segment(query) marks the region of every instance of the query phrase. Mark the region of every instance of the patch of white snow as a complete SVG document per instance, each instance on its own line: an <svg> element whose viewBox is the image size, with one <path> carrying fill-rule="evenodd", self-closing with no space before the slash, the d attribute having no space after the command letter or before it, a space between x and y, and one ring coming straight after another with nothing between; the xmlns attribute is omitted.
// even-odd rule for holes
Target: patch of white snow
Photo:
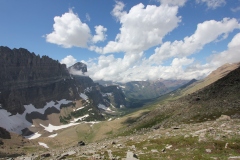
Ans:
<svg viewBox="0 0 240 160"><path fill-rule="evenodd" d="M133 84L136 85L138 87L140 86L137 84Z"/></svg>
<svg viewBox="0 0 240 160"><path fill-rule="evenodd" d="M127 88L124 86L119 86L122 88Z"/></svg>
<svg viewBox="0 0 240 160"><path fill-rule="evenodd" d="M42 135L37 132L29 136L23 136L26 138L30 140L38 138Z"/></svg>
<svg viewBox="0 0 240 160"><path fill-rule="evenodd" d="M88 96L86 94L82 93L80 93L80 97L84 99L84 100L88 100Z"/></svg>
<svg viewBox="0 0 240 160"><path fill-rule="evenodd" d="M83 107L78 108L74 111L80 110L84 108L84 105Z"/></svg>
<svg viewBox="0 0 240 160"><path fill-rule="evenodd" d="M60 106L63 104L67 104L73 101L68 101L65 99L63 99L59 101L58 100L56 105L54 101L52 101L47 103L44 107L44 108L37 109L36 107L31 104L27 105L24 105L25 109L24 113L23 114L19 114L13 115L11 113L4 109L0 109L0 127L2 127L11 132L17 133L18 134L22 134L22 130L31 126L33 125L25 119L27 113L28 114L29 114L33 112L38 112L42 114L44 114L44 113L47 108L54 107L59 110L60 110Z"/></svg>
<svg viewBox="0 0 240 160"><path fill-rule="evenodd" d="M40 142L38 142L38 144L46 148L50 148L47 146L47 144Z"/></svg>
<svg viewBox="0 0 240 160"><path fill-rule="evenodd" d="M106 110L109 108L107 107L106 106L102 104L98 104L98 108L105 110Z"/></svg>
<svg viewBox="0 0 240 160"><path fill-rule="evenodd" d="M92 87L89 88L88 86L84 91L84 92L88 92L92 91Z"/></svg>
<svg viewBox="0 0 240 160"><path fill-rule="evenodd" d="M47 137L53 138L57 136L58 134L57 133L49 136Z"/></svg>
<svg viewBox="0 0 240 160"><path fill-rule="evenodd" d="M112 96L112 93L102 93L102 96L106 97L107 96Z"/></svg>
<svg viewBox="0 0 240 160"><path fill-rule="evenodd" d="M87 117L89 117L89 114L82 116L83 117L74 118L74 120L70 122L72 122L72 123L76 122L80 120L81 121Z"/></svg>
<svg viewBox="0 0 240 160"><path fill-rule="evenodd" d="M50 124L47 126L45 126L41 124L40 125L45 128L43 129L49 132L53 132L53 131L62 129L70 127L76 125L80 124L78 123L70 123L65 125L55 126Z"/></svg>

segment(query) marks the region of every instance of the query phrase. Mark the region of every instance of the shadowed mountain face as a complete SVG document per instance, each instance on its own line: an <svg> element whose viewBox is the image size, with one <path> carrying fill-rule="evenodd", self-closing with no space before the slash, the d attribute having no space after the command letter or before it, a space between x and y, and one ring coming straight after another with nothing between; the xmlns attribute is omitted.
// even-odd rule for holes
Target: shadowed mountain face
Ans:
<svg viewBox="0 0 240 160"><path fill-rule="evenodd" d="M0 138L5 139L11 139L11 136L9 132L5 129L1 127L0 128Z"/></svg>
<svg viewBox="0 0 240 160"><path fill-rule="evenodd" d="M0 103L2 107L13 114L19 113L23 113L25 109L23 105L33 104L37 108L41 108L48 102L52 100L60 100L64 98L66 99L73 100L78 97L76 90L73 84L65 65L60 64L59 62L52 59L46 56L41 57L29 52L25 49L14 49L12 50L6 47L0 47ZM70 94L69 90L73 90Z"/></svg>

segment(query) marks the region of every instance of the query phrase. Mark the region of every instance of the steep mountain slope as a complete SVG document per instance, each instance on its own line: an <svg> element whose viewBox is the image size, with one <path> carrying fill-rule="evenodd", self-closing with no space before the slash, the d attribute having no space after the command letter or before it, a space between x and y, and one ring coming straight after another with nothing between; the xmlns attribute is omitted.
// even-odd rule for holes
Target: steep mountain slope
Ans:
<svg viewBox="0 0 240 160"><path fill-rule="evenodd" d="M230 72L234 70L240 66L240 63L235 63L231 64L226 64L220 67L215 70L205 78L204 79L197 82L188 87L182 91L182 94L185 95L190 94L207 86L215 82L219 79L225 76Z"/></svg>
<svg viewBox="0 0 240 160"><path fill-rule="evenodd" d="M232 71L225 76L213 83L202 89L178 99L168 103L162 104L155 103L156 109L136 120L135 124L132 125L132 130L137 129L153 127L153 128L157 128L160 126L173 126L177 125L181 123L188 123L199 122L216 119L222 115L228 115L232 117L239 118L240 112L240 103L239 99L240 93L240 66L238 68Z"/></svg>

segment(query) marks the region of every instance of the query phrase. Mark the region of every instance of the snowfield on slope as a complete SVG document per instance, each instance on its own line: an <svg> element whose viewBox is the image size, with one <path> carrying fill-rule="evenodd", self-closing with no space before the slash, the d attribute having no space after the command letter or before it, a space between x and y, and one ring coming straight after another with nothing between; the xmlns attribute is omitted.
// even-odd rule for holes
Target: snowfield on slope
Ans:
<svg viewBox="0 0 240 160"><path fill-rule="evenodd" d="M60 110L60 106L63 104L68 104L73 101L69 101L65 99L63 99L61 100L56 102L52 101L48 102L44 107L44 108L37 109L36 107L31 104L27 105L24 105L25 109L24 113L22 114L17 113L16 115L12 115L11 113L4 109L0 109L0 127L4 128L9 131L12 132L19 134L22 134L22 130L31 126L32 126L32 123L31 123L26 120L26 116L27 114L31 114L33 112L37 112L41 114L45 114L44 113L47 108L54 107L59 110Z"/></svg>

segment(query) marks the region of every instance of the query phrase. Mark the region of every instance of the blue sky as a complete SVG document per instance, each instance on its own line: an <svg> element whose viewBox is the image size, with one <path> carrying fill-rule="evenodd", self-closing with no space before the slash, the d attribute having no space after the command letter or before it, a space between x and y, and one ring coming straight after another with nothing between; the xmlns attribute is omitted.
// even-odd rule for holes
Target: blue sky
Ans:
<svg viewBox="0 0 240 160"><path fill-rule="evenodd" d="M12 48L25 48L32 52L41 55L46 55L70 66L78 61L82 61L88 65L88 75L95 80L109 80L123 82L138 80L155 80L160 78L167 79L190 79L195 78L199 79L203 78L218 67L226 63L235 63L240 61L240 0L135 0L131 1L125 0L121 1L107 0L86 0L51 1L45 0L38 1L26 0L17 1L11 0L0 0L0 45Z"/></svg>

